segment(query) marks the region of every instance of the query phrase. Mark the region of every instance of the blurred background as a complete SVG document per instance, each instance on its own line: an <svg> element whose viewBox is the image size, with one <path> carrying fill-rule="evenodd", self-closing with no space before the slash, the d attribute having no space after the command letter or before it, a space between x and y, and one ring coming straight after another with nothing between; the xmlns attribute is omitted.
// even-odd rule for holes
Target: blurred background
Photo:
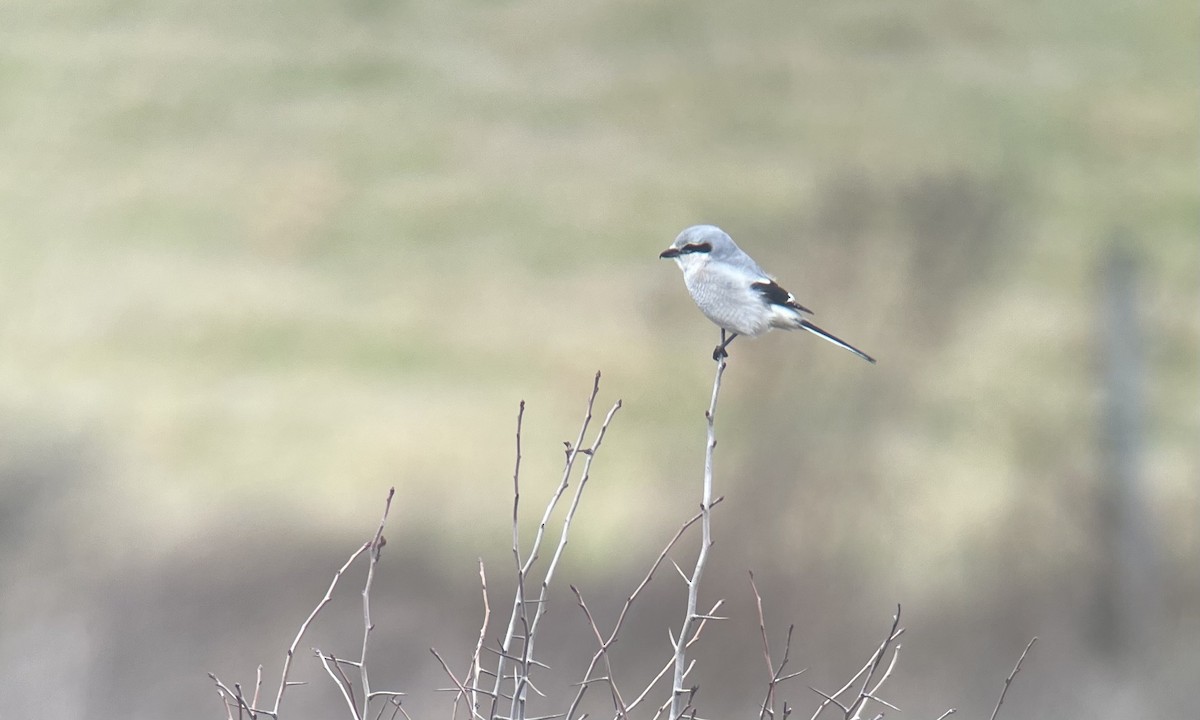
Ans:
<svg viewBox="0 0 1200 720"><path fill-rule="evenodd" d="M718 421L716 543L700 601L727 598L726 615L695 650L702 716L753 717L767 684L747 570L756 572L775 651L793 622L792 668L811 668L783 692L801 716L862 665L902 602L908 634L885 697L912 718L986 717L1025 642L1040 637L1006 701L1002 718L1196 717L1200 634L1200 288L1197 13L1194 2L656 2L511 0L506 2L8 0L0 10L0 634L0 718L223 718L208 672L250 686L259 662L271 688L289 641L344 559L375 530L388 486L398 489L374 596L373 684L406 691L413 718L448 717L450 698L430 645L464 669L482 614L476 559L488 565L496 638L511 600L510 514L516 405L526 399L523 484L526 542L560 473L562 441L575 436L595 370L604 372L598 408L624 400L602 448L549 603L537 715L562 711L595 646L567 583L578 585L603 628L699 499L715 330L690 303L676 267L656 256L686 225L718 223L817 314L817 322L880 359L874 368L816 338L779 333L733 344ZM306 648L355 655L361 638L362 567L354 567L300 649L285 717L344 717L340 696ZM623 691L632 692L666 661L686 593L668 566L639 602L615 657ZM698 540L690 536L674 557L689 566Z"/></svg>

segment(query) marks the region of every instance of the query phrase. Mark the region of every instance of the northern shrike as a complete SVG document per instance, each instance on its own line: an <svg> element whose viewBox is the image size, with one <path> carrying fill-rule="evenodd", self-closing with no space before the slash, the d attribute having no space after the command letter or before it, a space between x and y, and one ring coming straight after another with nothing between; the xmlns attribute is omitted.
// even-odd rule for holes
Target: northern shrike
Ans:
<svg viewBox="0 0 1200 720"><path fill-rule="evenodd" d="M685 284L692 298L704 315L721 328L722 343L714 349L714 361L727 356L726 347L739 335L758 336L772 329L804 329L873 363L875 359L810 322L804 316L813 312L797 302L792 294L783 288L748 255L738 247L727 233L712 225L698 225L685 229L659 257L673 259L683 272Z"/></svg>

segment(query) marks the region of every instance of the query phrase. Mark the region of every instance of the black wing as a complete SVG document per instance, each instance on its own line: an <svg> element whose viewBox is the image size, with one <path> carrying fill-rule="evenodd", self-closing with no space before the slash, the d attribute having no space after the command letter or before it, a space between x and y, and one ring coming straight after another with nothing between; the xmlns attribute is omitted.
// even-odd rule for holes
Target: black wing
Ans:
<svg viewBox="0 0 1200 720"><path fill-rule="evenodd" d="M761 293L765 301L769 304L780 305L801 311L810 314L814 313L796 301L793 295L773 280L753 282L750 286Z"/></svg>

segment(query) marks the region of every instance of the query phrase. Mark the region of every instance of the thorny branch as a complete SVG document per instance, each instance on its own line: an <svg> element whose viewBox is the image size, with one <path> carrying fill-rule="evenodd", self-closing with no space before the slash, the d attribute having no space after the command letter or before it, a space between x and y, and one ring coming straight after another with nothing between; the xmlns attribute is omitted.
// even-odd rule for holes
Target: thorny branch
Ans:
<svg viewBox="0 0 1200 720"><path fill-rule="evenodd" d="M288 687L302 683L290 682L288 678L297 648L318 614L331 601L333 593L342 576L363 553L370 551L367 581L363 590L364 631L361 659L357 662L341 660L316 652L348 701L353 697L353 689L339 665L346 664L359 668L363 691L364 704L361 714L352 700L350 705L354 718L365 717L369 700L374 696L398 696L402 694L388 691L370 693L365 660L368 638L373 626L370 619L369 595L375 568L380 556L381 549L386 543L382 535L396 490L393 486L388 493L382 518L373 538L358 548L336 572L324 595L301 625L286 653L279 686L271 709L257 707L262 681L262 665L258 667L253 699L248 703L241 694L240 685L235 684L236 692L232 691L213 674L209 673L226 705L227 715L232 718L230 703L237 708L239 717L244 713L253 720L262 714L277 719L284 694Z"/></svg>
<svg viewBox="0 0 1200 720"><path fill-rule="evenodd" d="M684 523L665 546L635 589L627 596L611 631L605 636L577 587L570 588L583 612L597 645L567 712L528 719L526 702L529 689L542 696L531 680L532 669L547 667L533 656L538 627L546 611L548 589L568 541L569 532L590 475L591 464L621 403L619 399L607 413L590 447L584 445L599 390L600 374L596 375L577 438L567 443L562 478L547 504L529 549L523 554L519 534L520 480L524 402L519 405L516 433L516 457L513 474L512 550L517 574L517 585L507 630L494 649L485 644L491 613L483 561L478 562L483 601L483 619L466 674L460 680L434 648L430 649L453 684L455 719L461 702L469 703L469 720L585 720L588 714L578 715L586 691L595 682L608 685L616 720L626 720L674 667L671 696L654 713L653 720L670 711L667 720L696 719L694 700L698 688L684 685L696 661L687 659L687 650L698 641L708 621L717 619L723 600L716 602L707 613L698 612L699 587L712 543L710 511L724 499L713 497L713 457L715 446L715 415L726 359L719 358L708 410L703 492L700 511ZM286 688L303 683L288 680L296 649L321 610L329 603L340 579L361 554L368 553L367 577L362 592L363 632L358 660L346 660L315 650L325 670L337 686L354 720L369 720L372 700L382 698L375 720L382 720L387 710L411 720L401 702L402 692L372 690L367 670L369 639L374 626L369 595L385 541L383 535L395 490L388 493L382 518L373 538L353 552L335 574L322 599L303 621L285 655L278 691L271 709L259 707L263 682L261 664L257 669L253 694L248 700L240 683L231 688L210 672L226 711L227 720L265 716L277 720ZM618 688L610 652L633 605L689 528L701 523L701 547L690 576L672 561L688 587L687 610L678 636L668 630L673 655L642 691L629 700ZM863 667L838 690L829 694L811 687L823 699L809 720L816 720L829 705L837 706L845 720L862 720L870 703L897 709L878 695L897 664L900 646L896 641L902 634L899 605L887 635ZM778 709L780 684L805 672L787 672L794 626L788 628L782 656L776 667L768 638L761 597L752 572L749 576L756 604L763 655L768 671L767 691L760 707L759 720L787 720L793 710L785 701ZM532 577L551 517L566 494L579 456L584 456L580 480L568 505L555 550L540 580ZM1007 679L989 720L996 720L1010 686L1038 637L1031 639ZM495 673L481 667L481 652L495 652L498 658ZM496 713L501 699L512 703L508 716ZM350 669L357 669L362 702L358 698ZM485 675L494 678L494 690L481 687ZM483 697L492 699L488 714L480 707ZM944 720L956 711L950 708L937 719Z"/></svg>
<svg viewBox="0 0 1200 720"><path fill-rule="evenodd" d="M482 670L480 662L480 657L486 637L486 633L490 619L490 606L488 596L486 575L483 561L481 557L478 562L483 602L483 616L477 641L471 659L467 675L467 681L471 690L469 699L472 717L477 715L479 708L479 696L481 692L479 685L479 680ZM454 712L451 718L456 718L459 699L464 697L458 694L455 703Z"/></svg>
<svg viewBox="0 0 1200 720"><path fill-rule="evenodd" d="M600 647L593 656L584 675L584 680L579 683L579 689L566 715L569 720L574 717L590 683L600 678L593 678L593 672L598 662L603 658L607 662L607 650L615 643L634 602L651 580L670 552L689 528L702 519L703 513L698 513L683 524L662 550L644 577L631 594L627 597L609 636L601 641ZM718 498L711 503L714 507L724 499ZM576 590L577 599L583 607L582 599ZM663 672L671 666L669 662ZM662 672L655 679L662 678Z"/></svg>
<svg viewBox="0 0 1200 720"><path fill-rule="evenodd" d="M904 631L900 626L901 608L898 604L891 627L886 637L865 665L844 685L834 693L827 694L810 686L810 690L824 698L809 720L815 720L828 705L833 704L843 711L846 720L859 720L867 702L871 701L895 709L892 705L878 698L877 693L890 676L898 658L899 644L895 645L890 662L877 681L874 678L889 650ZM838 699L861 679L859 692L848 705Z"/></svg>

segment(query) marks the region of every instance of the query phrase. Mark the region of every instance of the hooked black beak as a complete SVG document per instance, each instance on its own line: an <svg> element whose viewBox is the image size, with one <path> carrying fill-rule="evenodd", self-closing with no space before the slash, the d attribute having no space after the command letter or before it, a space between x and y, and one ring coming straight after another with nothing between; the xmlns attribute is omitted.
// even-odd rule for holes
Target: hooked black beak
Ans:
<svg viewBox="0 0 1200 720"><path fill-rule="evenodd" d="M674 258L680 255L679 249L674 247L670 247L665 250L658 256L661 258Z"/></svg>

